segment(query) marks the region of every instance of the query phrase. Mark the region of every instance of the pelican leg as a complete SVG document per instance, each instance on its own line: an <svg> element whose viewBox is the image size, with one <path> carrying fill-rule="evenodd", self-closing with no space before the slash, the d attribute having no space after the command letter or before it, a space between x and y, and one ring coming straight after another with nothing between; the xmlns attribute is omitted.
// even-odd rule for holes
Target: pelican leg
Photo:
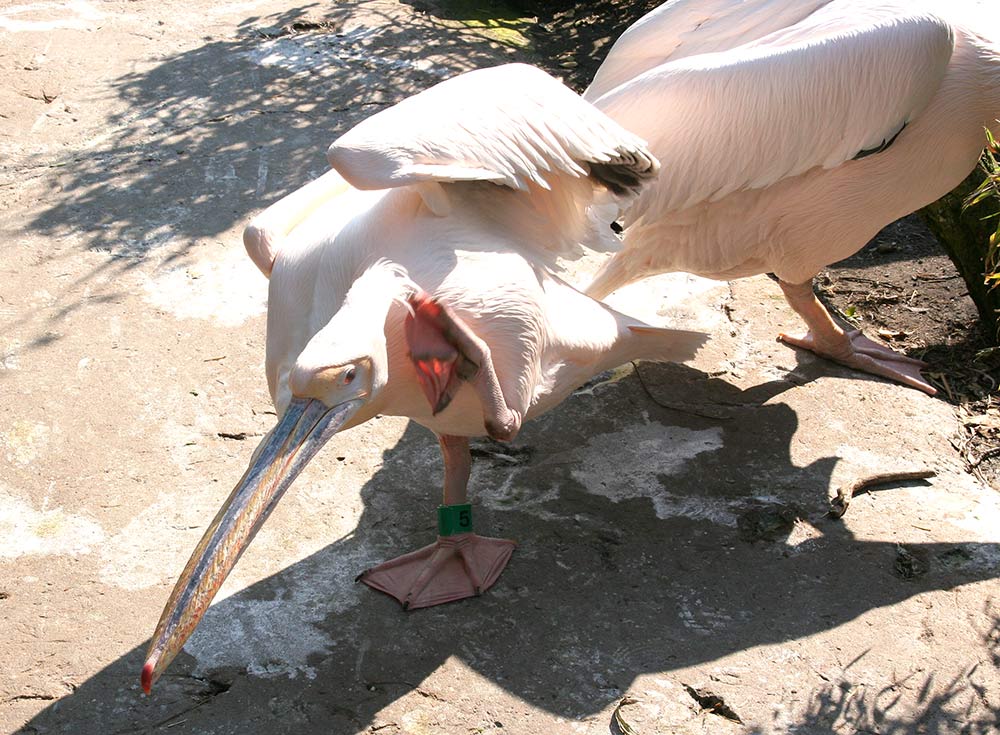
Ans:
<svg viewBox="0 0 1000 735"><path fill-rule="evenodd" d="M406 610L432 606L479 595L493 585L505 567L516 545L514 541L479 536L471 531L471 508L467 503L467 486L471 470L471 457L468 437L440 436L439 440L445 463L444 505L439 508L439 537L435 543L372 568L359 575L358 580L397 599Z"/></svg>
<svg viewBox="0 0 1000 735"><path fill-rule="evenodd" d="M782 333L778 335L779 340L791 345L809 350L821 356L849 367L883 377L933 395L938 391L921 376L921 370L928 366L925 362L900 354L865 337L860 330L845 331L833 319L826 308L820 303L813 292L811 280L802 284L791 284L778 280L789 304L807 324L809 330L803 337L795 337Z"/></svg>

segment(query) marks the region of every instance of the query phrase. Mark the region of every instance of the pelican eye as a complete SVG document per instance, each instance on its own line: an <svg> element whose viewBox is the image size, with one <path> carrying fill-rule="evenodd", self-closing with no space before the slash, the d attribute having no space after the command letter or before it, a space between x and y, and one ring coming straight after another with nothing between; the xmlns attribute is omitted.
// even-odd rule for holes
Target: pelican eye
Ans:
<svg viewBox="0 0 1000 735"><path fill-rule="evenodd" d="M343 377L343 384L346 385L350 384L355 379L356 375L356 369L353 365L345 370Z"/></svg>

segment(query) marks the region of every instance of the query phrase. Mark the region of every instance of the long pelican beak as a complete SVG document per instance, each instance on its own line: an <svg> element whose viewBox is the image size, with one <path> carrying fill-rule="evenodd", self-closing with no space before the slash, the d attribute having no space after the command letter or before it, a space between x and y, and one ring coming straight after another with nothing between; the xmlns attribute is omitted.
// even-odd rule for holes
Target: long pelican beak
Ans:
<svg viewBox="0 0 1000 735"><path fill-rule="evenodd" d="M363 400L351 400L329 408L319 400L294 398L279 422L258 446L247 470L204 534L178 580L160 619L147 654L141 677L142 688L146 694L188 639L241 554L297 475L322 446L351 418L362 404Z"/></svg>

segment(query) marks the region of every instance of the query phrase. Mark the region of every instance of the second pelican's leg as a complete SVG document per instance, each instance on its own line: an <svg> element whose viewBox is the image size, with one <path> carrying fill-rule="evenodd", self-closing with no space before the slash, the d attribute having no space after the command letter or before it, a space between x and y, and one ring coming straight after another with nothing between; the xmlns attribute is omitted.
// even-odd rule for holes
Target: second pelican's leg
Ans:
<svg viewBox="0 0 1000 735"><path fill-rule="evenodd" d="M436 542L421 549L389 561L361 574L358 579L368 585L394 597L407 609L427 607L478 595L493 585L505 567L516 546L514 541L479 536L472 532L472 508L467 502L467 487L471 469L471 457L468 437L439 436L445 467L444 504L438 508L439 536Z"/></svg>
<svg viewBox="0 0 1000 735"><path fill-rule="evenodd" d="M933 395L938 391L921 376L921 369L927 367L925 362L902 355L867 338L858 330L845 331L833 319L827 310L818 300L813 292L811 280L802 284L791 284L778 280L789 304L807 324L809 331L803 337L794 337L781 333L778 338L783 342L812 351L821 356L855 369L884 377Z"/></svg>

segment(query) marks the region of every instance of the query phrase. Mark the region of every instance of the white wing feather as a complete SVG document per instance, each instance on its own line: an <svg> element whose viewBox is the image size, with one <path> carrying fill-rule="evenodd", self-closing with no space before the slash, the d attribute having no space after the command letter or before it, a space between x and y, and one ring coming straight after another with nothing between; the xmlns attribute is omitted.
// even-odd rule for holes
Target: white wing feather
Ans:
<svg viewBox="0 0 1000 735"><path fill-rule="evenodd" d="M745 44L797 23L832 0L670 0L646 14L627 29L615 42L584 95L584 100L593 101L614 88L648 70L664 63L699 54L719 52Z"/></svg>
<svg viewBox="0 0 1000 735"><path fill-rule="evenodd" d="M425 182L487 181L524 191L532 185L549 190L559 177L580 178L591 175L609 186L635 192L644 180L654 177L658 167L642 140L598 111L554 78L532 66L511 64L462 74L403 101L363 121L332 144L326 157L351 185L364 189L390 188Z"/></svg>
<svg viewBox="0 0 1000 735"><path fill-rule="evenodd" d="M849 2L825 7L799 24L731 50L682 58L653 68L594 100L594 104L627 128L645 137L663 167L658 185L647 188L630 213L630 222L651 210L658 216L702 202L717 200L736 190L764 187L817 166L831 168L890 140L925 107L941 82L954 47L952 27L932 15L898 10L864 13L843 13Z"/></svg>

